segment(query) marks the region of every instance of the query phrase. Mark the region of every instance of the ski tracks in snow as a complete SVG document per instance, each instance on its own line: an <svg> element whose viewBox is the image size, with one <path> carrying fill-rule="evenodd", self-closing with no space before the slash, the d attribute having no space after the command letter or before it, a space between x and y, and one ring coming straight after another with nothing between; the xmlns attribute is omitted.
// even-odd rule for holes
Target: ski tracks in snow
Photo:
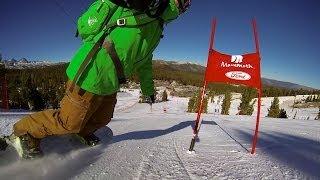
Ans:
<svg viewBox="0 0 320 180"><path fill-rule="evenodd" d="M143 159L138 170L137 175L134 179L191 179L188 172L180 158L177 151L174 139L168 139L166 142L162 141L157 142L155 147L149 151L147 155Z"/></svg>
<svg viewBox="0 0 320 180"><path fill-rule="evenodd" d="M216 125L212 126L206 124L202 126L202 131L208 133L199 133L199 142L196 143L195 149L195 153L189 154L187 152L191 138L191 136L176 136L174 143L176 154L187 173L190 179L256 179L267 178L284 179L283 174L279 169L279 167L267 159L261 159L254 155L249 154L239 143L232 139Z"/></svg>

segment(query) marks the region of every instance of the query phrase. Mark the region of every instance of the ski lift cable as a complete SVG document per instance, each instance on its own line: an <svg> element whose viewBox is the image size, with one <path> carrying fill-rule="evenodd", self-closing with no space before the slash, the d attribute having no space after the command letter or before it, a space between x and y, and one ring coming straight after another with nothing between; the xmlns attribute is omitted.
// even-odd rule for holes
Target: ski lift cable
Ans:
<svg viewBox="0 0 320 180"><path fill-rule="evenodd" d="M88 1L90 4L90 1L86 0L81 0L82 3L81 3L84 7L85 9L87 7Z"/></svg>
<svg viewBox="0 0 320 180"><path fill-rule="evenodd" d="M58 8L72 21L76 26L77 24L77 23L67 10L56 0L53 0L54 3L57 7L58 5Z"/></svg>

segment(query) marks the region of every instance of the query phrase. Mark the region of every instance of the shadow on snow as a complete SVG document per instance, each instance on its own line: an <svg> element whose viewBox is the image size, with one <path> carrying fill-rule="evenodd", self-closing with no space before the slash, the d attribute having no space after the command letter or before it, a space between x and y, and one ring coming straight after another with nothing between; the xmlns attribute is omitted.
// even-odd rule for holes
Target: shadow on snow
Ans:
<svg viewBox="0 0 320 180"><path fill-rule="evenodd" d="M267 132L259 132L259 137L257 146L257 150L270 155L274 158L286 164L287 166L300 171L308 175L315 177L320 177L320 173L319 169L320 165L320 142L306 138L295 135L286 134L279 132L265 133ZM235 130L240 140L250 144L252 140L252 135L247 132L239 130Z"/></svg>
<svg viewBox="0 0 320 180"><path fill-rule="evenodd" d="M185 121L178 124L168 128L167 129L155 130L136 131L114 136L112 142L115 143L122 141L129 140L137 140L150 139L166 135L183 129L187 127L193 127L194 123L194 121ZM213 121L202 121L202 124L208 124L215 125L217 124ZM190 133L191 135L192 131L190 131Z"/></svg>
<svg viewBox="0 0 320 180"><path fill-rule="evenodd" d="M96 135L101 138L101 144L95 147L89 148L71 139L66 136L52 136L44 139L41 144L45 153L45 157L35 160L19 161L16 154L13 149L9 150L6 154L0 154L0 159L4 159L0 166L0 175L4 178L8 179L12 178L19 179L32 179L46 176L46 179L56 179L73 177L83 171L87 167L98 160L108 149L105 149L111 144L128 140L136 140L151 139L166 135L183 129L188 127L192 127L195 121L186 121L175 125L166 129L156 130L134 131L119 135L114 136L110 142L106 137L106 130L110 130L113 133L108 127L102 128L97 131ZM201 123L216 125L213 121L204 121ZM33 168L38 167L40 168Z"/></svg>

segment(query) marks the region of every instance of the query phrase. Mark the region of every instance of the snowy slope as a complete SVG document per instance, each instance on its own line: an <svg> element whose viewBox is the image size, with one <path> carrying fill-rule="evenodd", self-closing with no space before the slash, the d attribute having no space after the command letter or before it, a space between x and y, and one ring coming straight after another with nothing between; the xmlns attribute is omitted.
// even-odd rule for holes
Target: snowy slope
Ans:
<svg viewBox="0 0 320 180"><path fill-rule="evenodd" d="M203 116L203 124L199 135L200 141L196 143L194 154L188 154L187 150L192 136L192 126L195 114L185 112L188 100L185 98L169 97L170 101L153 105L152 110L149 105L136 103L139 95L137 89L126 93L120 93L115 115L109 126L113 131L114 136L111 143L103 141L101 145L93 148L86 148L75 144L73 149L62 144L51 151L45 158L34 161L12 161L8 164L0 163L0 179L130 179L320 179L320 121L310 120L302 120L262 118L257 154L253 155L249 153L254 126L255 118L247 116L224 116L217 113L207 114ZM22 113L13 115L9 113L0 115L0 134L9 134L13 123L22 117ZM8 159L8 154L0 151L0 159L4 160ZM97 132L101 139L105 139L103 132ZM229 111L236 112L235 106ZM216 106L212 103L208 108Z"/></svg>
<svg viewBox="0 0 320 180"><path fill-rule="evenodd" d="M307 95L299 95L297 96L289 96L277 97L279 98L279 102L280 108L283 108L286 112L288 116L288 119L313 120L315 119L320 109L316 108L293 108L294 101L300 101L304 99L304 100L309 96ZM219 95L214 97L214 102L208 104L208 113L217 114L221 114L221 108L222 102L224 98L224 95ZM241 94L237 93L232 93L232 97L231 102L229 113L231 115L235 115L239 112L238 108L241 102ZM272 97L263 97L261 100L261 115L262 117L266 117L268 113L268 109L269 109L274 98ZM254 111L252 116L256 116L257 112L257 100L254 106Z"/></svg>

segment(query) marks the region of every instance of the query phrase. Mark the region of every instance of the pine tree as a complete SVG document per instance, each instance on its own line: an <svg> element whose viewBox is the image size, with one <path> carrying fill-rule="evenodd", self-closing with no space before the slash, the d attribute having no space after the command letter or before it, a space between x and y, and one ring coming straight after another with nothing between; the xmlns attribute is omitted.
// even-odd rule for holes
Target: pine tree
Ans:
<svg viewBox="0 0 320 180"><path fill-rule="evenodd" d="M164 101L168 101L168 95L165 89L162 94L162 99L163 103Z"/></svg>
<svg viewBox="0 0 320 180"><path fill-rule="evenodd" d="M157 89L158 88L154 87L154 93L155 99L157 97L158 93Z"/></svg>
<svg viewBox="0 0 320 180"><path fill-rule="evenodd" d="M191 112L190 113L195 111L193 111L195 102L195 96L193 96L189 98L188 107L188 108L187 112Z"/></svg>
<svg viewBox="0 0 320 180"><path fill-rule="evenodd" d="M255 99L249 106L248 110L248 114L246 114L251 116L253 114L254 108L254 104L255 104L257 100Z"/></svg>
<svg viewBox="0 0 320 180"><path fill-rule="evenodd" d="M21 106L22 102L21 104L22 97L19 89L15 87L13 89L11 83L9 83L9 97L10 101L9 101L11 109L12 108L19 108L20 110Z"/></svg>
<svg viewBox="0 0 320 180"><path fill-rule="evenodd" d="M215 91L211 90L209 93L209 97L207 98L211 98L211 101L209 102L214 103L214 101Z"/></svg>
<svg viewBox="0 0 320 180"><path fill-rule="evenodd" d="M286 111L283 109L281 109L279 113L279 118L288 118Z"/></svg>
<svg viewBox="0 0 320 180"><path fill-rule="evenodd" d="M255 92L254 89L246 89L243 93L241 98L241 102L239 108L240 112L238 113L241 115L252 115L253 109L253 102L251 105L250 103L254 97L255 96Z"/></svg>
<svg viewBox="0 0 320 180"><path fill-rule="evenodd" d="M58 108L59 102L58 97L57 99L58 88L54 88L52 87L47 91L48 97L48 105L52 107L50 108L56 109Z"/></svg>
<svg viewBox="0 0 320 180"><path fill-rule="evenodd" d="M231 103L231 94L230 92L226 92L225 95L224 99L223 100L222 106L222 110L221 114L228 115L229 115L229 111Z"/></svg>
<svg viewBox="0 0 320 180"><path fill-rule="evenodd" d="M201 98L200 100L199 96L196 95L195 98L196 98L193 109L193 112L197 113L199 110L200 102ZM208 101L208 97L205 96L203 100L202 109L202 113L207 113Z"/></svg>
<svg viewBox="0 0 320 180"><path fill-rule="evenodd" d="M311 102L312 100L312 96L311 95L307 97L305 101L306 102Z"/></svg>
<svg viewBox="0 0 320 180"><path fill-rule="evenodd" d="M58 104L57 109L60 105L59 104L63 97L64 97L65 93L65 87L64 83L60 83L60 85L56 93L56 98L55 102L59 103ZM54 104L53 107L54 108L55 108Z"/></svg>
<svg viewBox="0 0 320 180"><path fill-rule="evenodd" d="M278 97L274 97L274 99L271 104L271 107L270 108L267 116L269 117L278 118L279 116L280 110L279 105L279 101Z"/></svg>
<svg viewBox="0 0 320 180"><path fill-rule="evenodd" d="M208 97L205 97L203 101L203 110L202 111L203 113L207 113L208 107Z"/></svg>
<svg viewBox="0 0 320 180"><path fill-rule="evenodd" d="M45 103L41 95L38 90L34 88L35 89L31 89L30 92L30 96L31 100L33 103L33 107L34 109L32 110L38 111L43 110L45 107Z"/></svg>
<svg viewBox="0 0 320 180"><path fill-rule="evenodd" d="M200 104L200 100L198 95L197 94L199 93L195 93L190 99L189 97L188 108L187 112L197 113L198 111L199 106ZM207 113L208 101L208 97L204 97L203 101L202 112L203 113Z"/></svg>
<svg viewBox="0 0 320 180"><path fill-rule="evenodd" d="M198 111L199 103L200 105L199 93L198 92L194 94L194 102L193 106L192 111L193 112L197 113Z"/></svg>

